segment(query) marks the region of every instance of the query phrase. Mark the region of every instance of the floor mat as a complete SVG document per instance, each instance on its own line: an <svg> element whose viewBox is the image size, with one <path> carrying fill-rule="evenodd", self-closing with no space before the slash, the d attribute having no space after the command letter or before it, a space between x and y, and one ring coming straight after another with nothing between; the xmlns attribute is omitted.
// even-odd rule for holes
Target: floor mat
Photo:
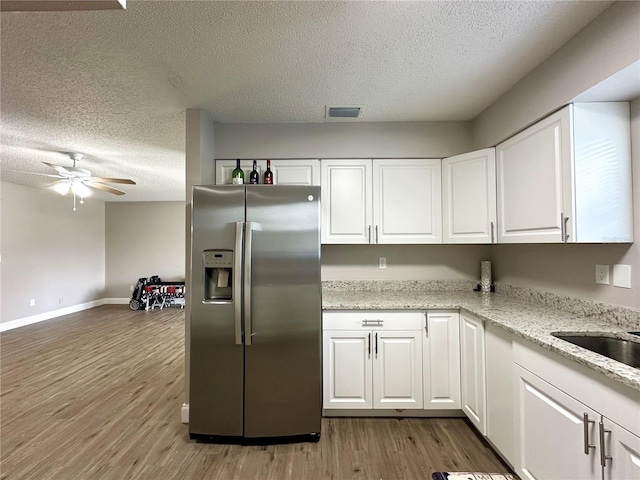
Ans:
<svg viewBox="0 0 640 480"><path fill-rule="evenodd" d="M518 480L518 477L512 474L500 473L467 472L434 472L432 475L432 480Z"/></svg>

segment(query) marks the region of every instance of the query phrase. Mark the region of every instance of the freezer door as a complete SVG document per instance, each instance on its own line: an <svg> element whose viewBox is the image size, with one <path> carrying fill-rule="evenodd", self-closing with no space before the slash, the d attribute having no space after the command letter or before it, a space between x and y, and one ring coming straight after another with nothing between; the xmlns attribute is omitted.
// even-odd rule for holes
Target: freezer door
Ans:
<svg viewBox="0 0 640 480"><path fill-rule="evenodd" d="M319 187L291 186L247 186L247 240L250 244L251 262L246 264L245 275L253 281L250 288L245 287L245 335L252 335L245 345L245 437L267 437L301 435L320 432L321 404L321 311L319 206L320 192Z"/></svg>
<svg viewBox="0 0 640 480"><path fill-rule="evenodd" d="M236 186L219 187L197 186L193 189L192 231L191 286L190 359L190 385L189 434L232 436L243 436L243 383L244 355L241 335L237 332L242 298L240 285L241 265L236 265L242 258L242 236L242 228L245 215L245 188ZM233 251L233 267L228 280L232 286L232 301L213 298L209 291L218 286L205 271L204 251Z"/></svg>

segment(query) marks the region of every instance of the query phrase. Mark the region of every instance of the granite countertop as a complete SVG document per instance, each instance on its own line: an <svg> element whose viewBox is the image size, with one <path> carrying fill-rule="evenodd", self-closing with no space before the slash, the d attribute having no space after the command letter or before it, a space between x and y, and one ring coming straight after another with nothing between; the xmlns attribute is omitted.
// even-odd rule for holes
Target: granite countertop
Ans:
<svg viewBox="0 0 640 480"><path fill-rule="evenodd" d="M606 332L613 336L640 342L640 338L626 332L637 330L636 325L617 325L607 318L585 316L545 305L499 293L485 293L469 291L437 290L426 291L412 290L386 291L338 290L333 288L323 288L322 307L326 310L402 310L457 309L468 312L485 321L499 326L514 334L603 374L636 390L640 390L640 369L635 368L584 349L552 336L551 332Z"/></svg>

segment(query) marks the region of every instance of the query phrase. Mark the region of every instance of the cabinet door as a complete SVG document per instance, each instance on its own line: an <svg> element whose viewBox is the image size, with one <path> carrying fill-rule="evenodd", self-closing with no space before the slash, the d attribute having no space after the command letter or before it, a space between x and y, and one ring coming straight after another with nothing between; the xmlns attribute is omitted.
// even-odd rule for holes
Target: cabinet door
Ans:
<svg viewBox="0 0 640 480"><path fill-rule="evenodd" d="M349 244L366 244L371 242L372 220L372 202L371 185L372 179L371 160L321 160L322 228L322 243Z"/></svg>
<svg viewBox="0 0 640 480"><path fill-rule="evenodd" d="M460 409L460 369L459 314L455 312L445 312L429 311L427 315L427 327L424 332L423 345L423 365L424 409Z"/></svg>
<svg viewBox="0 0 640 480"><path fill-rule="evenodd" d="M619 479L640 480L640 438L605 417L602 417L604 436L605 454L613 458L605 460L604 480L614 480Z"/></svg>
<svg viewBox="0 0 640 480"><path fill-rule="evenodd" d="M216 171L215 180L217 185L232 184L232 172L236 167L236 160L216 160L215 164L216 166ZM253 168L253 160L249 159L250 160L241 160L241 167L244 173L245 184L249 184L249 175ZM263 172L266 168L266 160L259 160L257 163L257 170L260 177L260 182L262 184Z"/></svg>
<svg viewBox="0 0 640 480"><path fill-rule="evenodd" d="M485 149L443 159L442 164L442 187L443 243L495 243L496 214L496 189L495 148Z"/></svg>
<svg viewBox="0 0 640 480"><path fill-rule="evenodd" d="M422 362L422 331L375 331L374 336L373 388L373 407L383 409L423 409Z"/></svg>
<svg viewBox="0 0 640 480"><path fill-rule="evenodd" d="M597 450L597 423L600 417L593 411L573 398L518 365L514 363L514 374L516 378L516 399L517 417L515 436L518 455L516 462L516 472L522 479L551 479L578 480L599 479L603 477ZM585 437L584 414L593 423L588 423ZM596 447L586 449L589 453L585 454L585 443Z"/></svg>
<svg viewBox="0 0 640 480"><path fill-rule="evenodd" d="M323 331L323 409L369 409L373 408L372 395L372 334L370 330L363 330L359 331Z"/></svg>
<svg viewBox="0 0 640 480"><path fill-rule="evenodd" d="M486 371L486 388L487 436L489 440L513 466L514 462L514 454L513 415L514 406L513 397L513 380L512 363L513 359L511 334L502 328L488 323L485 327Z"/></svg>
<svg viewBox="0 0 640 480"><path fill-rule="evenodd" d="M297 185L320 186L320 162L316 159L297 159L295 160L271 160L271 169L273 173L274 180L274 184L279 185Z"/></svg>
<svg viewBox="0 0 640 480"><path fill-rule="evenodd" d="M421 243L442 243L441 190L441 159L408 159L373 160L373 181L374 243L393 243L398 244Z"/></svg>
<svg viewBox="0 0 640 480"><path fill-rule="evenodd" d="M485 370L484 327L482 321L466 314L460 314L461 323L460 332L461 360L461 390L462 410L481 433L486 436L486 415Z"/></svg>
<svg viewBox="0 0 640 480"><path fill-rule="evenodd" d="M497 177L498 243L562 242L562 217L573 219L572 183L571 176L571 107L566 107L507 140L496 147ZM568 233L573 239L571 223L567 223Z"/></svg>

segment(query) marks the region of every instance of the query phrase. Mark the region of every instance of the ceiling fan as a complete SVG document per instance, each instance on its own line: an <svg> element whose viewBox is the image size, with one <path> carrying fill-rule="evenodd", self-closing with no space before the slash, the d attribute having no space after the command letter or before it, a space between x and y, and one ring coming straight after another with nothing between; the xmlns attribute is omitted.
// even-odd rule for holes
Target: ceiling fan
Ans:
<svg viewBox="0 0 640 480"><path fill-rule="evenodd" d="M79 153L67 152L67 154L73 162L73 167L67 167L42 161L42 163L56 171L58 175L29 172L22 172L43 176L60 179L47 186L51 187L60 194L65 195L71 192L74 197L74 212L76 209L75 203L76 197L80 197L80 204L84 203L83 199L91 195L91 189L96 189L117 195L123 195L126 193L121 190L105 184L110 183L136 185L133 180L120 178L113 178L92 176L91 171L78 167L78 162L82 159L83 155Z"/></svg>

